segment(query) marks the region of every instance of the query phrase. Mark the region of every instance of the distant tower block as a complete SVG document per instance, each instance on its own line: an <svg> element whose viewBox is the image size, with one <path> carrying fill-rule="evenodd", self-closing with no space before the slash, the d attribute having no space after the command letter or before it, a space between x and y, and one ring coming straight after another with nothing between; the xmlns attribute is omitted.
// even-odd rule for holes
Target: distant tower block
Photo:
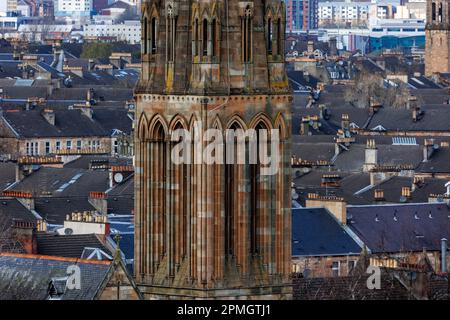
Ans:
<svg viewBox="0 0 450 320"><path fill-rule="evenodd" d="M450 72L450 58L449 54L450 50L450 0L427 0L427 21L425 33L426 33L425 67L425 74L429 76L437 72L443 73Z"/></svg>
<svg viewBox="0 0 450 320"><path fill-rule="evenodd" d="M257 298L288 299L292 297L291 274L291 180L290 158L291 108L292 97L284 67L285 5L281 0L229 1L157 0L142 2L142 73L135 90L136 103L135 248L135 278L142 292L148 299L210 299L231 298L250 299ZM280 132L280 144L275 151L279 156L278 172L273 175L261 175L262 164L208 164L204 163L176 164L171 161L171 132L182 128L192 132L196 121L201 121L204 129L217 129L224 136L225 129L267 129L272 137L275 128Z"/></svg>

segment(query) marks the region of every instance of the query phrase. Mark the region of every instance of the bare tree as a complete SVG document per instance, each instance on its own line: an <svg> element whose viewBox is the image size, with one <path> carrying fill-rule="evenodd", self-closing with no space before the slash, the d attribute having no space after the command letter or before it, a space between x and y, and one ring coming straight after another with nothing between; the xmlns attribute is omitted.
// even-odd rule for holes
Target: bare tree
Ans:
<svg viewBox="0 0 450 320"><path fill-rule="evenodd" d="M385 107L400 108L406 108L410 94L406 84L396 80L392 80L389 87L385 87L383 78L379 75L367 72L368 71L360 71L355 78L355 83L352 85L347 87L345 91L345 100L355 107L362 108L368 107L373 103L379 103Z"/></svg>
<svg viewBox="0 0 450 320"><path fill-rule="evenodd" d="M23 248L22 244L17 240L15 236L15 232L13 226L13 222L10 218L5 215L0 213L0 252L22 252Z"/></svg>

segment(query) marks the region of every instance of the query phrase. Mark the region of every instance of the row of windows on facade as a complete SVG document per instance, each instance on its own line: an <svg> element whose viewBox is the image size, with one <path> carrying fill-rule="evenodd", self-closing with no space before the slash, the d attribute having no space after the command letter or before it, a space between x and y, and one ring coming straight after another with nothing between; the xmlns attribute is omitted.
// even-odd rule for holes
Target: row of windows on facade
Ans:
<svg viewBox="0 0 450 320"><path fill-rule="evenodd" d="M36 155L40 155L39 148L39 142L26 142L26 154L30 156ZM99 149L101 145L100 140L93 140L87 142L87 148L92 149ZM43 144L45 145L45 154L49 154L53 153L51 141L47 141ZM62 150L62 141L55 141L55 151L59 151ZM71 140L67 140L65 144L65 150L72 150L73 146ZM83 142L77 139L75 148L80 151L83 147Z"/></svg>
<svg viewBox="0 0 450 320"><path fill-rule="evenodd" d="M194 57L202 56L217 57L219 50L219 31L220 27L215 18L211 22L204 18L200 23L199 19L195 19L193 26L193 41L192 52ZM266 29L267 49L269 55L276 54L283 55L282 38L283 27L280 17L274 22L268 17ZM143 47L143 54L156 54L157 50L157 35L158 21L154 16L149 23L147 18L144 18L144 24L143 37L145 45ZM242 56L243 62L251 62L252 56L252 34L253 20L251 16L246 16L241 19L242 51ZM174 48L175 48L176 37L177 17L168 17L166 27L166 53L168 62L173 62L175 58ZM274 52L274 41L276 41L276 52ZM276 37L274 37L274 26L276 29Z"/></svg>

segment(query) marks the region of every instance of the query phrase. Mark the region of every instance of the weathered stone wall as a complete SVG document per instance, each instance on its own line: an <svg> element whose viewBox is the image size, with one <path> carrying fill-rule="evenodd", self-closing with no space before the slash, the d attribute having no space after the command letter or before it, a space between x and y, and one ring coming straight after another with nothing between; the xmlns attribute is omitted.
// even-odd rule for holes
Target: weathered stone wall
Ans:
<svg viewBox="0 0 450 320"><path fill-rule="evenodd" d="M450 59L449 55L450 49L450 30L430 30L426 29L426 39L425 62L425 75L430 76L434 73L439 72L441 73L450 72Z"/></svg>

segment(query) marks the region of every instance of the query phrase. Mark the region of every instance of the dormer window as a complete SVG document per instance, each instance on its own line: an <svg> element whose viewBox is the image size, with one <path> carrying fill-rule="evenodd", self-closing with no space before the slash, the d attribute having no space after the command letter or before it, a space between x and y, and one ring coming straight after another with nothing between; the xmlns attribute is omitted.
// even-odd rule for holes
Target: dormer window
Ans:
<svg viewBox="0 0 450 320"><path fill-rule="evenodd" d="M61 300L66 292L67 284L68 277L63 277L59 278L52 278L48 286L47 292L48 294L48 300Z"/></svg>

